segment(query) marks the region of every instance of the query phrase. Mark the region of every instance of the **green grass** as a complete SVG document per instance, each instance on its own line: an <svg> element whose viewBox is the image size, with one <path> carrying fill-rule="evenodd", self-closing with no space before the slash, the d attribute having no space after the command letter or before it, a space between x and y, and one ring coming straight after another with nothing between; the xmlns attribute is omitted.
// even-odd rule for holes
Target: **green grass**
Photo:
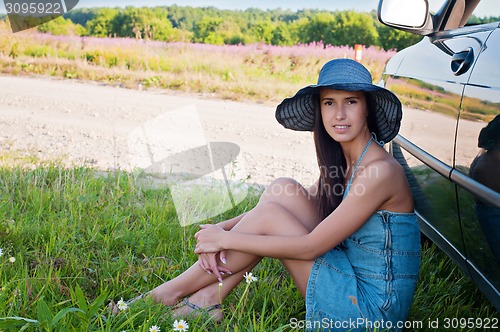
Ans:
<svg viewBox="0 0 500 332"><path fill-rule="evenodd" d="M422 253L422 263L418 285L408 321L423 321L424 327L428 327L427 322L439 319L441 330L445 330L444 325L445 319L476 318L483 318L498 319L499 315L473 283L469 280L451 260L433 244L424 242ZM465 328L456 330L465 331L483 331L482 328Z"/></svg>
<svg viewBox="0 0 500 332"><path fill-rule="evenodd" d="M5 251L0 258L0 330L17 331L23 328L27 331L146 331L153 325L159 325L163 331L172 330L173 320L165 307L148 302L139 302L118 315L110 315L105 307L111 300L128 299L176 276L195 261L193 235L198 226L180 227L168 189L145 190L136 183L136 175L123 172L102 173L87 167L65 168L56 163L27 167L3 158L3 166L0 170L0 247ZM291 318L304 320L305 309L304 302L283 267L276 260L266 259L253 271L259 280L249 285L241 283L224 303L224 321L220 324L211 323L204 317L188 320L191 331L288 331ZM424 245L422 268L418 287L409 320L422 321L424 328L429 320L466 317L498 318L494 309L476 288L447 257L432 245ZM234 209L212 220L216 222L239 214L252 208L257 202L258 192L252 194ZM11 263L9 257L15 257L16 261Z"/></svg>

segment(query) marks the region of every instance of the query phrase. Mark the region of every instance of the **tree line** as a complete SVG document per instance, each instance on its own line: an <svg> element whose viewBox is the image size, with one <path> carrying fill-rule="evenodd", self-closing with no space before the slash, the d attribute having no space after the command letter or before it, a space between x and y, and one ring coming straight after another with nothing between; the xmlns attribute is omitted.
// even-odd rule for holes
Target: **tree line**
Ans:
<svg viewBox="0 0 500 332"><path fill-rule="evenodd" d="M60 35L75 35L105 37L126 37L174 42L191 42L221 45L226 44L234 45L241 44L261 43L284 46L317 42L332 46L362 44L368 46L374 45L386 49L401 49L419 41L422 37L394 29L381 24L376 17L376 12L364 13L352 11L331 11L306 9L295 11L278 9L266 10L251 8L243 11L237 10L223 10L212 7L199 8L173 5L175 6L110 8L81 8L68 12L64 16L38 27L39 31ZM496 18L479 19L473 16L471 20L482 23L500 19Z"/></svg>
<svg viewBox="0 0 500 332"><path fill-rule="evenodd" d="M84 27L88 36L115 36L159 40L171 42L178 41L203 43L220 45L225 44L235 45L240 44L263 43L272 45L287 46L321 41L325 45L345 45L354 46L354 44L374 45L386 49L400 49L419 41L421 37L386 27L378 22L375 11L367 14L353 11L332 11L305 9L296 11L279 9L267 10L252 8L243 11L237 10L223 10L212 7L199 8L173 5L175 6L150 7L102 8L86 8L70 11L65 16L68 24L76 24Z"/></svg>

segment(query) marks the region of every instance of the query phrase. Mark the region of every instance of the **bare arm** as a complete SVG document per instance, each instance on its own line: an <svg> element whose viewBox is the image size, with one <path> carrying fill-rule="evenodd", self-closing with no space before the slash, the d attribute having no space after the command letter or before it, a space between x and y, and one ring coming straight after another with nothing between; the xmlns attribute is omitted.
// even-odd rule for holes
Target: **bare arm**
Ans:
<svg viewBox="0 0 500 332"><path fill-rule="evenodd" d="M221 233L219 245L225 249L231 249L257 255L283 259L288 259L311 260L330 250L341 242L347 237L361 227L363 224L377 208L372 202L361 203L359 199L354 198L352 199L346 198L342 204L330 215L317 226L311 233L304 235L292 237L288 236L263 235L253 235L235 232L227 232ZM364 204L364 209L354 208L359 204ZM208 230L210 225L202 227ZM199 237L199 240L205 240ZM204 250L210 250L205 247Z"/></svg>
<svg viewBox="0 0 500 332"><path fill-rule="evenodd" d="M326 218L309 234L294 237L269 235L264 234L258 235L245 234L236 232L225 232L221 229L210 225L203 225L201 231L197 233L198 245L195 253L225 249L232 249L257 255L277 258L311 260L333 248L362 226L370 216L395 194L397 190L392 184L392 168L383 162L377 163L369 167L377 167L376 171L366 169L365 171L377 175L372 177L366 176L359 176L354 182L348 195L334 212Z"/></svg>
<svg viewBox="0 0 500 332"><path fill-rule="evenodd" d="M217 225L226 231L228 231L232 229L246 214L246 212L234 218L218 223Z"/></svg>

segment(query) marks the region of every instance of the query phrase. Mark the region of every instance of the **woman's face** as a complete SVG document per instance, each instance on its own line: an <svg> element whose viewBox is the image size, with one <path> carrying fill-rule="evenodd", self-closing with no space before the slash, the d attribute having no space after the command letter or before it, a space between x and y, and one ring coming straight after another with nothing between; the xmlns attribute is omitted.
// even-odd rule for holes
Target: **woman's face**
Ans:
<svg viewBox="0 0 500 332"><path fill-rule="evenodd" d="M357 92L327 89L325 88L320 90L320 106L323 124L329 135L335 140L341 143L353 140L365 132L369 134L367 123L368 109L365 94L362 92Z"/></svg>

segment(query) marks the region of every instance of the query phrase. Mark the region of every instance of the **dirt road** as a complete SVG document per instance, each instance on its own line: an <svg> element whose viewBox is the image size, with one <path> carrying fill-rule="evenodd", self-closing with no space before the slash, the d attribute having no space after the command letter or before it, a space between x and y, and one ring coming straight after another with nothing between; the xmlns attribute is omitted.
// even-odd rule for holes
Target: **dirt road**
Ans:
<svg viewBox="0 0 500 332"><path fill-rule="evenodd" d="M224 142L239 147L238 159L250 183L267 184L273 179L280 176L293 177L307 185L317 179L317 169L312 134L284 129L274 118L274 107L257 104L215 100L196 96L180 96L163 92L141 91L59 79L0 76L0 153L15 150L44 159L61 158L69 164L90 164L102 169L111 168L129 170L139 166L145 168L155 160L211 142ZM453 119L435 113L404 109L405 120L402 129L407 138L425 146L444 161L451 164L453 132L445 132L441 128L454 128ZM476 137L484 123L465 123L470 129L470 147L466 147L467 156L459 156L466 165L477 154ZM441 132L442 138L435 140L436 133ZM434 131L433 135L426 135L430 131Z"/></svg>
<svg viewBox="0 0 500 332"><path fill-rule="evenodd" d="M141 91L66 80L0 76L0 152L19 150L43 159L62 158L69 164L90 164L103 169L111 168L129 170L137 166L147 166L138 155L148 155L148 145L131 143L131 137L149 127L148 139L166 153L200 145L204 142L229 142L237 145L250 183L266 184L277 176L288 176L296 178L306 184L313 182L316 177L316 161L311 133L295 132L283 128L274 118L274 108L260 105L165 94L161 92ZM155 124L163 129L160 133L155 132Z"/></svg>

